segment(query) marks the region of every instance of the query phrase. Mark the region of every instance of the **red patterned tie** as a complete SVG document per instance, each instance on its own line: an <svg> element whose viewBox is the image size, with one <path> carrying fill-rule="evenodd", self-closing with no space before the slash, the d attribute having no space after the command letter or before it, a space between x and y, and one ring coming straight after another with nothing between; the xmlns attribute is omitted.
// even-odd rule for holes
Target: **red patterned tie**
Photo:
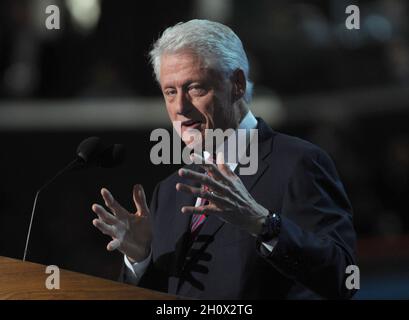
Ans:
<svg viewBox="0 0 409 320"><path fill-rule="evenodd" d="M192 216L191 223L191 231L192 239L195 239L200 229L200 228L208 216L204 213L201 214L195 214ZM210 202L206 199L200 198L200 202L198 206L204 206L208 204ZM215 163L214 157L210 156L207 161L209 161ZM206 191L210 190L209 189L208 185L204 185L203 188ZM207 175L208 173L209 172L204 173Z"/></svg>
<svg viewBox="0 0 409 320"><path fill-rule="evenodd" d="M204 213L202 214L195 214L192 216L191 223L191 231L192 235L194 235L198 232L199 228L205 220L206 218L206 214ZM200 197L200 201L199 206L203 206L207 204L209 200L201 198ZM208 186L204 185L204 190L208 190Z"/></svg>
<svg viewBox="0 0 409 320"><path fill-rule="evenodd" d="M195 214L192 216L191 223L191 233L193 240L196 237L200 229L200 227L204 222L206 220L207 216L204 212L203 214ZM208 204L210 202L206 199L200 198L200 201L199 206L204 206ZM207 161L209 161L215 163L214 157L210 156ZM203 188L206 191L210 190L209 189L208 185L204 185ZM204 173L207 175L208 173L209 172Z"/></svg>

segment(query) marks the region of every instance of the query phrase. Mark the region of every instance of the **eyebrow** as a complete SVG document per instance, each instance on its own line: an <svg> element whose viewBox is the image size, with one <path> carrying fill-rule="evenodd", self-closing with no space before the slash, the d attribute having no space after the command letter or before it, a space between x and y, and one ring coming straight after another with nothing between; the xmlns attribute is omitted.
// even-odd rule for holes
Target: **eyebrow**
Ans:
<svg viewBox="0 0 409 320"><path fill-rule="evenodd" d="M191 78L193 79L187 79L181 86L182 88L186 88L193 83L201 83L199 84L205 85L209 82L202 79L197 79ZM176 86L172 84L167 84L163 86L163 90L169 88L173 88Z"/></svg>

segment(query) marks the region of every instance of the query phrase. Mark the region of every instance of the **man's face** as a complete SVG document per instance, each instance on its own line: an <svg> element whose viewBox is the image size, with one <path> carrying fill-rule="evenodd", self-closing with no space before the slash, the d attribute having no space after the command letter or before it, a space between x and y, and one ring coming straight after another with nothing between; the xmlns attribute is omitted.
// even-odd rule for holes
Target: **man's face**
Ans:
<svg viewBox="0 0 409 320"><path fill-rule="evenodd" d="M195 129L199 131L202 137L202 143L204 140L205 129L214 129L218 128L225 130L233 126L233 109L231 95L232 86L230 82L222 76L220 72L206 67L198 56L188 51L185 52L172 54L166 54L161 57L160 76L160 85L165 100L168 113L171 120L182 139L188 146L193 146L198 139L189 134L189 130ZM181 122L180 132L175 124L176 120L177 121Z"/></svg>

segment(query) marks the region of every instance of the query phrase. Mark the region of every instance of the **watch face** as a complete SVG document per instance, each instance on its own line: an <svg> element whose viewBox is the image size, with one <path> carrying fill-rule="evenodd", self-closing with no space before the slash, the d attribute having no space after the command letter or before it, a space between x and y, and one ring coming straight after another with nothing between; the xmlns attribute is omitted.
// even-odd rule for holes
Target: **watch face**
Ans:
<svg viewBox="0 0 409 320"><path fill-rule="evenodd" d="M276 237L278 236L280 230L281 222L279 215L275 213L271 213L267 218L263 226L262 232L261 236L260 236L263 242L271 240Z"/></svg>

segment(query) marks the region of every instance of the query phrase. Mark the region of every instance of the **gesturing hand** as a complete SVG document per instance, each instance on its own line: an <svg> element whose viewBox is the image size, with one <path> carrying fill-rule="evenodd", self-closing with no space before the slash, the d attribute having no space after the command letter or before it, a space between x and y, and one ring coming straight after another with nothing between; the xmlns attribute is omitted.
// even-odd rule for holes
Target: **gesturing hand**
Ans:
<svg viewBox="0 0 409 320"><path fill-rule="evenodd" d="M107 250L112 251L117 249L128 257L132 261L142 261L149 255L152 238L152 234L149 216L150 216L143 187L140 185L135 185L133 189L133 198L137 211L134 213L130 213L119 204L108 190L104 188L101 189L101 194L104 200L105 204L110 210L112 214L99 204L92 204L92 210L98 215L98 219L93 219L93 225L99 229L104 234L109 235L112 239L107 246Z"/></svg>
<svg viewBox="0 0 409 320"><path fill-rule="evenodd" d="M186 184L179 183L175 186L177 190L189 193L208 200L210 202L206 205L197 207L191 206L186 206L181 209L182 213L191 214L200 214L215 215L227 222L235 225L245 230L256 237L261 231L263 222L268 215L268 210L256 202L247 190L238 176L231 170L227 164L221 162L222 157L218 157L217 165L208 161L204 162L203 158L197 155L192 156L199 160L202 167L206 170L207 174L203 174L189 169L180 169L178 173L181 176L201 183L201 188L194 187ZM206 184L207 188L203 188Z"/></svg>

